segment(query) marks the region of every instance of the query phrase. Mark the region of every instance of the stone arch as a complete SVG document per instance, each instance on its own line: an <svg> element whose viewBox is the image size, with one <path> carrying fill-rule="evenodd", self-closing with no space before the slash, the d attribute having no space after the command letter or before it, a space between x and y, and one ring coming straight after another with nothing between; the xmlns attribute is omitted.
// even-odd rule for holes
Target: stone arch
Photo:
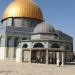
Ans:
<svg viewBox="0 0 75 75"><path fill-rule="evenodd" d="M21 41L20 46L22 49L24 45L27 44L27 48L30 47L31 44L28 42L22 42Z"/></svg>
<svg viewBox="0 0 75 75"><path fill-rule="evenodd" d="M60 48L60 45L56 43L52 44L51 48Z"/></svg>
<svg viewBox="0 0 75 75"><path fill-rule="evenodd" d="M35 43L33 47L34 48L44 48L44 45L41 43Z"/></svg>
<svg viewBox="0 0 75 75"><path fill-rule="evenodd" d="M22 48L27 48L29 46L26 44L27 43L23 44Z"/></svg>

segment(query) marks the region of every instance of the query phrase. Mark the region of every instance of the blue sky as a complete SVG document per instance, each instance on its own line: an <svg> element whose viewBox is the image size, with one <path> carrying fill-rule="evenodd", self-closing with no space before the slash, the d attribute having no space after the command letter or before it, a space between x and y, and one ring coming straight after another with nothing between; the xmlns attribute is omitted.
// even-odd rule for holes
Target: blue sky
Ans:
<svg viewBox="0 0 75 75"><path fill-rule="evenodd" d="M39 6L41 9L43 13L44 18L47 23L52 24L55 28L60 30L72 36L73 36L74 40L74 45L75 43L75 0L34 0ZM3 12L6 6L12 1L14 0L0 0L0 20L1 20ZM75 50L75 47L74 48Z"/></svg>

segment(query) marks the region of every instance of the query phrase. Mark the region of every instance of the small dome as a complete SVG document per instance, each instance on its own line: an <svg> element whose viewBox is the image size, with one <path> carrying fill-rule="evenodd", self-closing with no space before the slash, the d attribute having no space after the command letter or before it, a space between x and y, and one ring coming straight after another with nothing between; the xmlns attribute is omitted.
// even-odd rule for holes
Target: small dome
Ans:
<svg viewBox="0 0 75 75"><path fill-rule="evenodd" d="M44 22L43 22L39 24L34 28L34 32L32 33L51 33L55 32L55 30L53 26L48 24Z"/></svg>
<svg viewBox="0 0 75 75"><path fill-rule="evenodd" d="M11 17L25 17L32 18L36 19L43 20L43 16L41 11L39 7L32 1L34 0L14 0L13 2L9 4L5 11L4 10L3 19L5 19Z"/></svg>

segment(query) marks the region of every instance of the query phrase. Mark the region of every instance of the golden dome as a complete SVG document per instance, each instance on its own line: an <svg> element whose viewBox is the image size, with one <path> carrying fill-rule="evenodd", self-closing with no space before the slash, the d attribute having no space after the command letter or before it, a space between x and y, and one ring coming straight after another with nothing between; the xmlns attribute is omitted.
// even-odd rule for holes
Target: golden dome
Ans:
<svg viewBox="0 0 75 75"><path fill-rule="evenodd" d="M36 19L43 20L43 16L41 11L39 7L31 0L14 0L11 4L10 3L4 12L3 17L3 19L10 17L25 17L32 18Z"/></svg>

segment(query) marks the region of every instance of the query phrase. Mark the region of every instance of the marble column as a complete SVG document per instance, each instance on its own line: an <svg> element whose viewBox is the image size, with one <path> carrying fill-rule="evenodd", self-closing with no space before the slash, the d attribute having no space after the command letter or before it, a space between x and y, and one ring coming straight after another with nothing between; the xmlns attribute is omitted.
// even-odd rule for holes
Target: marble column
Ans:
<svg viewBox="0 0 75 75"><path fill-rule="evenodd" d="M46 64L48 64L48 50L46 50Z"/></svg>
<svg viewBox="0 0 75 75"><path fill-rule="evenodd" d="M62 66L64 66L64 52L62 52Z"/></svg>
<svg viewBox="0 0 75 75"><path fill-rule="evenodd" d="M59 66L60 59L59 52L57 52L57 66Z"/></svg>

